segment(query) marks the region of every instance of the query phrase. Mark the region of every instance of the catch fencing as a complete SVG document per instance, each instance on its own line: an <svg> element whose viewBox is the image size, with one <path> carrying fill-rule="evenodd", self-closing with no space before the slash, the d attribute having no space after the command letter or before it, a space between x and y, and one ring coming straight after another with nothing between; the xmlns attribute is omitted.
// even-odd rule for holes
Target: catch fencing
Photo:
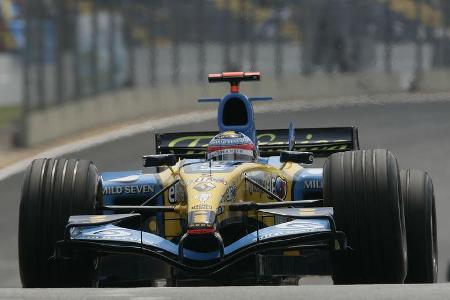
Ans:
<svg viewBox="0 0 450 300"><path fill-rule="evenodd" d="M174 89L184 85L204 85L207 73L239 70L262 71L264 75L280 83L293 76L309 77L319 74L353 74L366 73L387 74L398 73L403 75L405 89L414 91L422 74L430 70L442 70L450 67L450 2L445 0L203 0L17 0L24 12L19 16L24 22L23 36L25 41L21 50L23 61L23 121L30 113L81 101L95 101L95 96L120 90L148 88L149 92L161 86L168 86ZM25 121L22 130L27 131Z"/></svg>

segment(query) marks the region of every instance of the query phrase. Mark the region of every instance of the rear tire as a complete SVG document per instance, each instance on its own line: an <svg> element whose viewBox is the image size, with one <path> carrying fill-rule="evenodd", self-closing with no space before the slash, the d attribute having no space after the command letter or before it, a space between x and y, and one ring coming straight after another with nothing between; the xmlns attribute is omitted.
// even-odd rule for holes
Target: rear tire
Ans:
<svg viewBox="0 0 450 300"><path fill-rule="evenodd" d="M78 215L95 214L97 207L102 195L101 186L97 170L93 163L89 161L69 159L38 159L33 161L26 171L22 189L19 217L19 264L22 286L39 288L50 287L80 287L91 286L95 275L95 263L93 257L85 257L61 261L50 260L54 253L56 242L64 239L64 231L70 215Z"/></svg>
<svg viewBox="0 0 450 300"><path fill-rule="evenodd" d="M361 150L337 153L330 156L324 166L323 174L324 194L324 205L333 207L336 229L345 232L350 249L333 253L333 279L336 284L364 284L387 283L402 283L406 275L406 245L405 226L397 162L392 153L387 150Z"/></svg>
<svg viewBox="0 0 450 300"><path fill-rule="evenodd" d="M410 283L433 283L437 281L437 261L438 257L437 252L436 219L433 183L429 175L423 171L407 169L400 172L402 195L404 201L407 242L408 248L408 273L405 282Z"/></svg>

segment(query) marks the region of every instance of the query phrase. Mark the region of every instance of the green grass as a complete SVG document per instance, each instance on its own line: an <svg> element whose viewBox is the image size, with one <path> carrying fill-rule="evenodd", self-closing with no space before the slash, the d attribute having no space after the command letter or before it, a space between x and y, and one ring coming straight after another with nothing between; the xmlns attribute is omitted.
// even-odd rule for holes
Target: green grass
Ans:
<svg viewBox="0 0 450 300"><path fill-rule="evenodd" d="M0 106L0 128L2 128L8 126L18 118L20 114L20 106Z"/></svg>

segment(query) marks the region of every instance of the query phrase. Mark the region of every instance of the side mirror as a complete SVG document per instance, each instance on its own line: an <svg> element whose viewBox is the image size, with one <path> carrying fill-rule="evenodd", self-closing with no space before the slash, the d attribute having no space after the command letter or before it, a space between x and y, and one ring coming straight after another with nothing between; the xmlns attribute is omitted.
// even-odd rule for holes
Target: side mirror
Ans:
<svg viewBox="0 0 450 300"><path fill-rule="evenodd" d="M281 151L280 154L280 162L284 163L289 162L304 164L312 164L314 160L314 156L312 152L307 152L287 151Z"/></svg>
<svg viewBox="0 0 450 300"><path fill-rule="evenodd" d="M174 166L177 162L177 157L173 154L159 154L157 155L149 155L143 156L143 166L146 167L153 167L170 166Z"/></svg>

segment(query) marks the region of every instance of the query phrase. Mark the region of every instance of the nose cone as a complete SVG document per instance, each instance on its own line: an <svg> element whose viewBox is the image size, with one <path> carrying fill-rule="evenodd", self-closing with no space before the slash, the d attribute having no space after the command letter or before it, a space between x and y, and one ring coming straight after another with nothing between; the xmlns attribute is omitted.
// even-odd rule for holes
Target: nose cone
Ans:
<svg viewBox="0 0 450 300"><path fill-rule="evenodd" d="M188 234L206 234L215 232L215 221L216 213L212 211L193 211L188 213Z"/></svg>
<svg viewBox="0 0 450 300"><path fill-rule="evenodd" d="M214 228L216 216L218 210L221 204L221 199L227 188L227 185L225 181L221 181L216 178L210 177L201 177L197 181L187 187L188 201L188 232L196 232L193 230L198 230L198 232L204 232L200 229L210 229Z"/></svg>

